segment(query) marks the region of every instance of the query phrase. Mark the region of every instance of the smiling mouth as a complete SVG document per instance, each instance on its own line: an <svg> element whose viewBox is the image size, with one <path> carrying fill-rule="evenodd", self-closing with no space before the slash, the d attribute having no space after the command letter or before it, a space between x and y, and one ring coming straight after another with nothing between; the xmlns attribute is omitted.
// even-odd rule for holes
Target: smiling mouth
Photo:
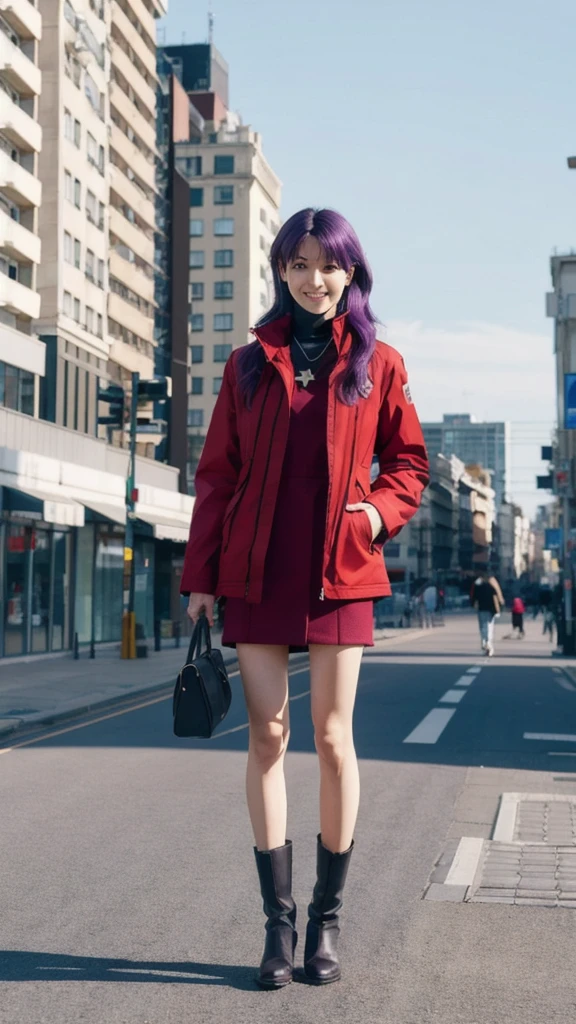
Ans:
<svg viewBox="0 0 576 1024"><path fill-rule="evenodd" d="M327 297L327 293L305 293L306 297L312 299L322 299Z"/></svg>

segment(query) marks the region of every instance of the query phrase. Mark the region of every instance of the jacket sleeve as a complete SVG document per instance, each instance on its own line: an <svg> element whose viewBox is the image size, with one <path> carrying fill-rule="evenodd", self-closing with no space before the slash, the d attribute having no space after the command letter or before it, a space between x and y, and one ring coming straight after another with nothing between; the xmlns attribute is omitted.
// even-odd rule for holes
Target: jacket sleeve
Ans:
<svg viewBox="0 0 576 1024"><path fill-rule="evenodd" d="M222 525L226 509L234 493L241 466L241 456L237 429L235 372L232 355L226 364L221 387L213 412L202 453L195 475L195 486L196 494L180 587L181 594L200 593L215 595L222 537Z"/></svg>
<svg viewBox="0 0 576 1024"><path fill-rule="evenodd" d="M420 423L411 398L405 366L399 353L390 348L391 357L387 364L387 376L379 416L375 450L379 460L380 473L372 484L370 493L364 500L377 508L383 523L383 530L376 540L381 542L395 536L411 518L419 507L422 492L429 480L427 452Z"/></svg>

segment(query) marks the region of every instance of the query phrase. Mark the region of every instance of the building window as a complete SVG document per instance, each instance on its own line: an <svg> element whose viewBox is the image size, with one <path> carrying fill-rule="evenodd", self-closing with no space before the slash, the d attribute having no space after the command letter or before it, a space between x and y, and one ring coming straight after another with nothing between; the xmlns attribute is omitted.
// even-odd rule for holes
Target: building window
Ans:
<svg viewBox="0 0 576 1024"><path fill-rule="evenodd" d="M65 187L64 191L65 199L73 203L74 196L73 183L73 178L71 174L67 171L65 171Z"/></svg>
<svg viewBox="0 0 576 1024"><path fill-rule="evenodd" d="M85 324L86 330L90 333L95 333L95 313L93 309L87 306L86 305L85 312Z"/></svg>
<svg viewBox="0 0 576 1024"><path fill-rule="evenodd" d="M189 254L189 267L197 269L203 269L205 264L205 255L203 250L191 250Z"/></svg>
<svg viewBox="0 0 576 1024"><path fill-rule="evenodd" d="M65 314L71 317L72 315L72 295L68 291L64 291L63 296L63 310Z"/></svg>
<svg viewBox="0 0 576 1024"><path fill-rule="evenodd" d="M191 363L194 364L198 364L203 363L204 359L204 345L190 345Z"/></svg>
<svg viewBox="0 0 576 1024"><path fill-rule="evenodd" d="M234 203L234 186L215 186L213 198L214 205L230 205Z"/></svg>
<svg viewBox="0 0 576 1024"><path fill-rule="evenodd" d="M204 314L192 314L190 317L190 327L192 332L200 332L204 330Z"/></svg>
<svg viewBox="0 0 576 1024"><path fill-rule="evenodd" d="M234 296L234 283L230 281L225 281L221 282L215 282L214 287L214 299L232 299Z"/></svg>
<svg viewBox="0 0 576 1024"><path fill-rule="evenodd" d="M95 277L95 254L91 250L87 249L86 254L85 275L89 280L94 281Z"/></svg>
<svg viewBox="0 0 576 1024"><path fill-rule="evenodd" d="M214 252L214 267L234 267L234 251L229 249L224 249L222 250L218 250Z"/></svg>
<svg viewBox="0 0 576 1024"><path fill-rule="evenodd" d="M204 204L204 188L190 188L190 207L202 207Z"/></svg>
<svg viewBox="0 0 576 1024"><path fill-rule="evenodd" d="M219 345L214 345L214 353L213 360L215 363L220 362L226 362L230 355L232 351L232 344L223 344Z"/></svg>
<svg viewBox="0 0 576 1024"><path fill-rule="evenodd" d="M192 410L188 409L188 425L192 427L203 427L204 423L204 411L200 409L196 409Z"/></svg>
<svg viewBox="0 0 576 1024"><path fill-rule="evenodd" d="M218 218L214 220L214 236L230 236L234 235L234 218Z"/></svg>
<svg viewBox="0 0 576 1024"><path fill-rule="evenodd" d="M74 204L79 210L81 207L81 183L79 179L74 179Z"/></svg>
<svg viewBox="0 0 576 1024"><path fill-rule="evenodd" d="M199 301L204 299L204 283L200 282L192 282L190 285L190 301Z"/></svg>
<svg viewBox="0 0 576 1024"><path fill-rule="evenodd" d="M234 156L216 155L214 159L214 174L233 174L235 169L235 160Z"/></svg>
<svg viewBox="0 0 576 1024"><path fill-rule="evenodd" d="M64 233L64 260L69 263L73 263L73 241L72 237L66 230Z"/></svg>
<svg viewBox="0 0 576 1024"><path fill-rule="evenodd" d="M204 378L200 377L192 377L191 382L191 395L203 395L203 390Z"/></svg>
<svg viewBox="0 0 576 1024"><path fill-rule="evenodd" d="M73 302L73 316L76 321L80 324L80 300L74 297Z"/></svg>
<svg viewBox="0 0 576 1024"><path fill-rule="evenodd" d="M74 266L79 269L81 265L81 244L78 239L74 239Z"/></svg>
<svg viewBox="0 0 576 1024"><path fill-rule="evenodd" d="M81 144L81 127L79 119L74 119L74 137L73 141L77 148L80 148Z"/></svg>
<svg viewBox="0 0 576 1024"><path fill-rule="evenodd" d="M189 177L200 176L202 175L202 156L195 156L186 159L186 172Z"/></svg>
<svg viewBox="0 0 576 1024"><path fill-rule="evenodd" d="M89 163L96 167L101 174L104 174L104 147L98 144L95 138L89 133L87 133L87 158Z"/></svg>
<svg viewBox="0 0 576 1024"><path fill-rule="evenodd" d="M105 267L104 260L98 258L97 269L97 283L100 288L104 288L104 283Z"/></svg>
<svg viewBox="0 0 576 1024"><path fill-rule="evenodd" d="M101 314L97 313L96 317L97 321L97 330L96 332L98 337L103 338L103 318Z"/></svg>
<svg viewBox="0 0 576 1024"><path fill-rule="evenodd" d="M201 219L191 219L189 223L189 235L192 237L202 237L204 234L204 221Z"/></svg>
<svg viewBox="0 0 576 1024"><path fill-rule="evenodd" d="M265 309L268 305L268 299L266 294L265 293L261 293L260 298L261 304Z"/></svg>
<svg viewBox="0 0 576 1024"><path fill-rule="evenodd" d="M0 361L0 405L31 416L34 416L34 375L30 372Z"/></svg>
<svg viewBox="0 0 576 1024"><path fill-rule="evenodd" d="M223 378L221 377L213 378L213 395L218 395L221 389L222 382Z"/></svg>
<svg viewBox="0 0 576 1024"><path fill-rule="evenodd" d="M260 266L260 276L263 280L267 281L267 272L266 267L262 266Z"/></svg>
<svg viewBox="0 0 576 1024"><path fill-rule="evenodd" d="M267 217L265 209L261 208L260 211L260 218L261 222L265 225L267 225Z"/></svg>
<svg viewBox="0 0 576 1024"><path fill-rule="evenodd" d="M233 330L233 313L220 313L218 314L214 314L213 325L213 329L216 331L228 331Z"/></svg>

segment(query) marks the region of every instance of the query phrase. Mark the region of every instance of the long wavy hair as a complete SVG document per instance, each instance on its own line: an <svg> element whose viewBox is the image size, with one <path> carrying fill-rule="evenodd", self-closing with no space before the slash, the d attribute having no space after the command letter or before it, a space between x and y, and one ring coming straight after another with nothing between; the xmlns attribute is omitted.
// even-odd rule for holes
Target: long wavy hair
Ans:
<svg viewBox="0 0 576 1024"><path fill-rule="evenodd" d="M353 335L352 347L337 387L337 396L344 404L353 405L362 397L367 397L373 387L367 370L376 342L376 318L370 307L369 298L373 282L372 273L356 233L348 221L335 210L306 208L294 214L281 228L272 245L270 255L275 295L272 307L256 324L256 328L269 323L292 311L293 301L286 283L281 278L280 267L286 268L296 255L303 241L308 237L315 238L326 257L346 270L354 266L354 275L350 284L346 287L336 310L336 315L348 312L347 321ZM264 353L259 343L252 343L242 348L238 357L238 385L246 405L250 408L265 365Z"/></svg>

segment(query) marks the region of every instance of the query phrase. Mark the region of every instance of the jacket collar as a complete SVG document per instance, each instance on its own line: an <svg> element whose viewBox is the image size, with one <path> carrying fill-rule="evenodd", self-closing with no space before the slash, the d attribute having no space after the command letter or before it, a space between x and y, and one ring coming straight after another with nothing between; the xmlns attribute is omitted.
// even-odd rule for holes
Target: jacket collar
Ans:
<svg viewBox="0 0 576 1024"><path fill-rule="evenodd" d="M269 362L282 357L288 348L290 340L292 317L289 313L264 325L252 329L252 332L262 347ZM332 336L336 346L339 357L351 341L351 331L346 330L348 313L347 311L333 319Z"/></svg>

